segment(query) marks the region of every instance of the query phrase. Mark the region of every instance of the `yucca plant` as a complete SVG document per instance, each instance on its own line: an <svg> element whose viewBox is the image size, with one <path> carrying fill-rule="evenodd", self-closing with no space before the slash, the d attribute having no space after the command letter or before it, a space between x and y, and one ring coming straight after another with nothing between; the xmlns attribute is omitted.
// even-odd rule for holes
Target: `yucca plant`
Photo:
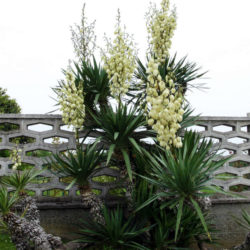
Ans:
<svg viewBox="0 0 250 250"><path fill-rule="evenodd" d="M15 244L18 249L27 249L28 247L28 243L26 238L20 237L18 232L17 231L16 233L17 229L13 223L9 223L9 220L14 221L20 219L11 211L14 205L18 202L19 198L18 194L15 192L10 198L8 191L5 187L1 187L0 190L0 210L2 219L1 224L4 225L9 232L11 237L12 242Z"/></svg>
<svg viewBox="0 0 250 250"><path fill-rule="evenodd" d="M7 225L2 219L1 217L0 220L0 249L12 250L16 250L16 248L13 243L11 239L11 237L8 231L8 229Z"/></svg>
<svg viewBox="0 0 250 250"><path fill-rule="evenodd" d="M87 145L84 149L84 145L81 145L77 148L75 153L68 151L67 154L55 154L50 157L50 163L49 163L52 167L52 171L56 174L65 177L71 177L71 182L65 189L70 189L75 183L78 187L84 204L91 207L90 212L95 219L103 221L101 213L102 203L100 199L93 194L89 181L90 177L100 169L96 168L104 161L104 153L102 149L97 149L97 145L98 141L93 144Z"/></svg>
<svg viewBox="0 0 250 250"><path fill-rule="evenodd" d="M209 240L197 214L192 208L185 206L183 207L183 211L179 234L178 235L175 241L175 236L176 224L178 208L171 209L168 207L161 209L163 199L160 197L147 206L144 207L135 213L136 220L145 221L147 224L155 226L148 232L149 245L150 249L155 249L159 250L164 249L171 249L179 247L188 247L195 239L200 246L204 242L208 242ZM132 197L133 197L133 207L135 211L144 203L152 198L157 191L157 187L143 178L137 178ZM151 166L150 161L145 154L142 156L137 155L136 159L137 169L137 173L141 175L147 175ZM208 225L209 231L214 231L206 212L204 215L205 220Z"/></svg>
<svg viewBox="0 0 250 250"><path fill-rule="evenodd" d="M151 167L147 158L147 151L143 149L141 154L137 154L135 159L136 173L135 175L136 177L132 194L132 204L133 210L135 210L154 195L157 190L155 186L148 183L148 181L142 178L138 177L138 175L147 175L148 171L150 171L150 167ZM136 217L140 220L145 220L145 219L149 221L153 218L155 212L159 206L159 202L155 201L150 204L150 206L147 206L140 210L136 213Z"/></svg>
<svg viewBox="0 0 250 250"><path fill-rule="evenodd" d="M30 221L36 222L36 223L40 224L39 210L38 210L35 199L34 198L29 196L26 190L26 189L28 185L36 182L36 178L44 171L37 170L31 169L33 170L16 171L10 175L8 176L2 176L0 180L0 183L5 186L14 189L14 191L18 194L20 198L18 202L16 204L15 208L19 209L23 213L25 210L25 218Z"/></svg>
<svg viewBox="0 0 250 250"><path fill-rule="evenodd" d="M101 142L108 151L106 164L108 165L111 158L112 157L123 165L118 167L122 168L124 164L131 182L132 179L132 172L131 159L133 159L132 154L133 152L140 153L142 149L146 144L140 140L151 137L155 137L155 132L147 127L146 117L135 107L129 108L125 105L120 104L115 110L111 107L107 107L104 112L100 112L96 115L92 115L96 123L96 124L91 127L88 127L88 129L94 130L99 137Z"/></svg>
<svg viewBox="0 0 250 250"><path fill-rule="evenodd" d="M92 63L83 61L81 65L75 64L76 71L74 72L76 77L76 85L81 84L83 81L84 85L85 101L86 106L92 110L96 110L96 105L99 104L101 109L103 106L108 104L108 98L111 97L109 85L109 80L107 72L105 70L100 64L98 65L94 57L93 56L93 61Z"/></svg>
<svg viewBox="0 0 250 250"><path fill-rule="evenodd" d="M106 107L105 111L100 112L96 115L92 115L95 122L91 128L91 126L87 127L90 131L94 130L107 152L107 156L106 165L108 165L111 159L120 170L120 176L123 181L125 181L127 186L126 191L126 197L129 207L131 207L132 200L131 195L134 183L133 182L133 172L136 166L134 162L136 155L141 153L143 148L148 144L140 140L142 139L155 137L155 132L148 128L145 116L135 107L129 109L127 106L120 103L116 109L112 107Z"/></svg>
<svg viewBox="0 0 250 250"><path fill-rule="evenodd" d="M204 243L209 244L213 244L213 245L217 243L217 238L213 237L213 240L209 239L208 235L203 226L198 215L195 210L191 207L187 206L183 206L183 210L181 222L179 231L176 242L176 246L179 247L187 247L196 243L201 250L204 249ZM204 219L207 225L209 233L215 233L216 231L215 226L212 219L207 210L203 212ZM176 208L174 212L174 215L172 221L172 228L174 229L174 233L172 234L172 238L174 241L176 226L175 228L176 222L176 220L178 212L178 208ZM171 212L170 215L171 217Z"/></svg>
<svg viewBox="0 0 250 250"><path fill-rule="evenodd" d="M74 184L77 184L79 188L81 194L84 195L92 191L89 182L89 177L99 170L96 168L101 164L104 159L104 153L102 149L97 149L97 142L93 143L95 144L90 144L85 147L83 144L78 147L75 152L67 151L67 154L53 154L50 158L49 166L51 164L51 171L53 171L57 174L64 177L69 176L72 178L70 184L66 188L67 190L71 188Z"/></svg>
<svg viewBox="0 0 250 250"><path fill-rule="evenodd" d="M243 209L241 214L242 218L238 218L234 217L235 220L237 224L248 231L248 233L246 237L244 242L240 245L233 248L235 250L246 250L250 248L250 219L250 215L247 211Z"/></svg>
<svg viewBox="0 0 250 250"><path fill-rule="evenodd" d="M155 225L150 232L151 239L150 242L150 249L162 250L166 249L170 249L175 246L175 243L171 236L172 236L173 232L173 226L172 228L174 218L172 214L164 212L166 211L161 211L157 210L159 211L154 211L153 216L153 222L155 222Z"/></svg>
<svg viewBox="0 0 250 250"><path fill-rule="evenodd" d="M0 178L0 182L1 184L12 188L17 191L17 192L20 196L25 195L26 195L26 190L25 190L27 186L28 185L36 182L36 177L40 175L43 171L31 169L32 170L16 171L11 174L12 175L7 176L3 176Z"/></svg>
<svg viewBox="0 0 250 250"><path fill-rule="evenodd" d="M202 87L203 84L197 83L191 84L196 80L201 78L207 73L205 72L199 73L201 68L197 67L196 63L187 62L187 56L177 61L177 53L172 57L166 57L165 62L159 66L159 71L163 80L170 72L174 76L176 85L176 89L182 88L183 96L187 89L191 87ZM137 57L137 69L135 72L135 81L131 84L130 91L128 96L132 98L136 105L141 105L145 108L146 95L146 91L148 79L147 66L143 64L141 60Z"/></svg>
<svg viewBox="0 0 250 250"><path fill-rule="evenodd" d="M239 218L234 217L236 222L237 222L237 224L249 231L250 231L250 215L247 211L243 209L241 214L242 218L241 219Z"/></svg>
<svg viewBox="0 0 250 250"><path fill-rule="evenodd" d="M46 233L40 225L32 221L27 220L27 219L16 214L11 210L19 199L17 191L11 197L8 192L8 190L4 187L0 187L0 211L2 218L3 222L7 225L8 230L11 236L12 241L16 246L17 249L30 249L33 247L36 249L53 249L58 247L62 245L61 239L59 237L55 237L51 235Z"/></svg>
<svg viewBox="0 0 250 250"><path fill-rule="evenodd" d="M0 210L3 217L9 214L11 210L11 209L16 202L17 202L19 198L17 193L15 192L10 198L10 196L7 189L3 187L1 187L0 190Z"/></svg>
<svg viewBox="0 0 250 250"><path fill-rule="evenodd" d="M82 61L80 65L74 62L74 68L70 68L75 77L75 82L77 89L81 86L83 87L84 103L86 107L86 114L88 118L88 123L90 118L89 111L93 113L107 105L108 105L108 100L111 96L109 86L109 79L107 74L104 68L99 64L98 65L94 56L92 62L88 61ZM60 80L57 87L53 88L53 91L58 95L63 87L64 88L65 84L64 80ZM63 74L64 72L65 76L67 71L63 70Z"/></svg>
<svg viewBox="0 0 250 250"><path fill-rule="evenodd" d="M150 239L148 247L151 249L159 250L174 249L190 249L191 244L195 240L197 236L202 238L199 238L199 244L203 242L207 242L209 241L205 231L201 224L199 219L195 213L186 207L184 207L183 212L183 217L182 222L180 227L180 231L178 235L177 240L175 240L175 233L176 215L177 215L176 211L168 209L156 209L152 212L151 212L153 216L150 221L154 225L150 231L149 230Z"/></svg>
<svg viewBox="0 0 250 250"><path fill-rule="evenodd" d="M112 250L121 249L148 249L141 243L145 243L145 233L149 228L135 220L134 217L125 218L124 214L122 209L118 207L113 210L110 210L105 207L103 211L105 223L104 225L93 221L88 222L84 220L82 223L79 233L80 237L77 241L79 242L88 243L88 247L96 247L96 249L108 249Z"/></svg>
<svg viewBox="0 0 250 250"><path fill-rule="evenodd" d="M183 108L185 112L184 112L182 121L180 123L181 128L178 130L178 134L184 133L186 129L196 124L197 124L198 121L200 117L200 115L195 115L193 114L194 110L192 109L188 103L183 107Z"/></svg>
<svg viewBox="0 0 250 250"><path fill-rule="evenodd" d="M201 135L191 131L185 133L183 140L183 147L172 151L163 151L158 154L152 155L148 154L148 158L152 167L149 176L141 176L141 177L157 187L158 192L152 197L137 209L138 210L150 204L157 199L162 199L161 210L167 207L171 209L177 208L177 213L175 235L175 240L177 240L179 230L181 224L184 206L191 207L197 214L209 238L211 238L202 210L200 203L203 197L217 193L215 192L225 193L221 188L211 185L211 181L216 170L224 165L228 158L218 159L216 152L211 153L212 141L201 140Z"/></svg>

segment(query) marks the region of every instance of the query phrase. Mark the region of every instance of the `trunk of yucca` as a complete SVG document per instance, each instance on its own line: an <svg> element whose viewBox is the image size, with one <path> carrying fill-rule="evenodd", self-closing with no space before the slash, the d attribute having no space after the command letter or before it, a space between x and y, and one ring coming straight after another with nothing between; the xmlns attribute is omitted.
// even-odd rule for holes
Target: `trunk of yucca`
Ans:
<svg viewBox="0 0 250 250"><path fill-rule="evenodd" d="M20 211L20 213L24 215L25 219L26 219L29 221L31 221L40 225L40 216L39 211L37 207L36 202L34 198L29 196L26 194L22 194L21 196L20 194L20 199L16 204L14 207L14 209Z"/></svg>
<svg viewBox="0 0 250 250"><path fill-rule="evenodd" d="M132 183L130 180L127 180L126 185L126 192L125 196L126 194L127 204L128 202L127 206L129 214L133 211L133 201L132 194L134 187L133 181Z"/></svg>
<svg viewBox="0 0 250 250"><path fill-rule="evenodd" d="M21 194L21 198L15 206L14 209L19 211L24 217L23 218L25 222L30 224L30 227L34 228L34 230L39 230L36 232L42 233L41 237L45 238L53 248L63 245L60 237L57 237L50 234L46 234L43 229L40 225L40 216L39 211L37 207L36 202L34 198L29 196L26 194ZM29 244L27 239L26 243L23 237L20 238L18 234L13 234L13 236L11 236L13 243L17 244L18 241L18 245L26 246L28 247L26 248L22 248L20 247L20 249L30 249ZM18 247L16 248L19 249Z"/></svg>
<svg viewBox="0 0 250 250"><path fill-rule="evenodd" d="M93 193L91 189L89 184L87 184L83 186L79 186L79 188L81 196L82 201L85 206L90 207L90 213L92 217L93 220L99 223L104 225L105 223L104 218L102 212L103 203L101 199Z"/></svg>
<svg viewBox="0 0 250 250"><path fill-rule="evenodd" d="M49 235L45 233L45 232L42 227L41 227L35 223L30 222L25 219L20 217L12 212L11 212L6 215L3 216L3 219L6 223L8 227L13 243L17 245L16 246L17 250L25 250L35 248L33 249L40 250L51 250L55 247L57 247L60 245L54 246L49 242ZM34 247L31 246L33 245Z"/></svg>
<svg viewBox="0 0 250 250"><path fill-rule="evenodd" d="M127 207L129 215L132 212L133 208L133 203L132 194L134 187L134 183L128 177L127 168L123 158L123 155L119 152L115 154L116 159L118 159L118 162L120 170L120 178L126 180L126 191L125 195L127 200ZM134 167L131 160L131 167L133 171L134 169Z"/></svg>

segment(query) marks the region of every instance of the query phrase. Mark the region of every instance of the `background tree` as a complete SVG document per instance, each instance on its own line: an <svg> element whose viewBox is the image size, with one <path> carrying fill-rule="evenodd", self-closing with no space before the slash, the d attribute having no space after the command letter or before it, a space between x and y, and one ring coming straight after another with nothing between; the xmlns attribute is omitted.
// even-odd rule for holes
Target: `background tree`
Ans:
<svg viewBox="0 0 250 250"><path fill-rule="evenodd" d="M11 99L10 97L6 92L7 90L0 87L0 114L3 114L8 113L6 114L12 113L16 114L21 112L21 109L19 105L16 101L15 99ZM17 125L7 124L3 124L1 125L0 126L1 130L8 131L16 128ZM4 157L9 156L9 151L7 150L2 150L0 154L1 157Z"/></svg>
<svg viewBox="0 0 250 250"><path fill-rule="evenodd" d="M6 92L7 90L0 87L0 113L20 113L21 111L21 109L19 105L16 101L15 99L11 99L9 95L8 96Z"/></svg>

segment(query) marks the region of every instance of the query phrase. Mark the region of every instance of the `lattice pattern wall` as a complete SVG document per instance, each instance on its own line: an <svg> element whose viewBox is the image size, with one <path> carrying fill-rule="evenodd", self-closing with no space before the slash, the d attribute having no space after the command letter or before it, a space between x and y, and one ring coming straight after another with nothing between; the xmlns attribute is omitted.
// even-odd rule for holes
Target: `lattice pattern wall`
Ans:
<svg viewBox="0 0 250 250"><path fill-rule="evenodd" d="M224 165L224 167L220 169L216 172L216 178L213 183L224 188L225 191L244 192L248 197L250 194L250 174L250 117L201 117L199 124L199 126L193 126L192 130L193 129L200 132L205 138L212 139L214 143L214 149L219 149L218 153L219 153L223 156L227 156L232 155L232 159Z"/></svg>
<svg viewBox="0 0 250 250"><path fill-rule="evenodd" d="M15 146L16 139L19 139L22 150L22 161L26 166L34 167L37 169L43 169L46 165L47 155L58 152L62 152L66 150L75 148L75 140L73 132L67 131L59 115L22 115L4 114L0 116L0 166L0 176L11 174L11 167L12 163L8 157L9 153ZM221 186L226 190L248 193L250 189L250 117L201 117L198 126L193 126L193 129L200 132L204 137L213 139L214 143L214 148L219 148L223 155L233 155L233 157L223 168L219 169L216 174L219 179L214 180L214 184ZM64 190L67 185L67 178L60 178L52 174L49 170L45 170L39 179L37 184L30 186L29 189L35 196L64 196L77 197L78 193L76 187L72 188L69 192ZM113 167L103 168L91 179L91 183L94 190L103 197L111 196L115 189L117 194L122 187L116 186L119 182L119 171ZM62 140L60 144L51 144L53 137L58 137ZM102 179L95 176L106 176L105 182L99 181Z"/></svg>
<svg viewBox="0 0 250 250"><path fill-rule="evenodd" d="M74 149L76 144L73 132L67 130L67 126L64 126L59 115L21 115L5 114L0 116L0 167L1 165L0 176L8 175L12 172L11 168L13 164L9 158L10 151L15 147L17 138L20 141L19 146L22 150L22 164L29 168L35 167L37 169L45 169L48 162L48 157L51 153L62 152L66 151L68 149ZM74 187L68 191L64 190L70 180L67 178L61 178L54 175L50 170L45 170L37 180L38 184L34 184L28 188L31 194L38 196L67 196L76 197L78 194L76 187ZM103 168L94 176L108 176L104 181L110 181L108 184L104 182L98 182L103 178L99 178L98 181L91 180L92 187L96 193L105 196L114 189L118 189L117 184L119 181L119 172L113 168ZM61 144L55 144L52 143L54 137L60 138Z"/></svg>

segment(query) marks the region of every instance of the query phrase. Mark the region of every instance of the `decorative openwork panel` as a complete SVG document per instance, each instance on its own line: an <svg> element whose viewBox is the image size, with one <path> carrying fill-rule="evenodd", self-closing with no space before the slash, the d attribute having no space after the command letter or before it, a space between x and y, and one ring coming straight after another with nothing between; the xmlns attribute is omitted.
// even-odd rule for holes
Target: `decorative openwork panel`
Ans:
<svg viewBox="0 0 250 250"><path fill-rule="evenodd" d="M9 158L9 154L15 146L17 141L19 142L19 147L22 148L22 162L26 167L40 169L46 169L38 179L38 183L29 187L30 193L39 196L69 196L73 198L77 196L79 192L75 186L67 192L65 188L70 181L70 177L58 177L45 167L48 163L48 156L52 153L63 152L69 149L75 149L76 142L72 131L68 131L67 127L62 123L61 116L57 115L27 115L1 114L0 119L0 176L9 175L12 171L12 163ZM216 172L216 178L213 183L222 187L226 190L245 193L250 195L250 163L250 117L201 117L197 125L190 128L201 133L205 138L212 139L214 143L214 149L218 149L222 156L232 155L232 159ZM122 186L116 184L120 183L119 172L115 166L110 167L102 168L91 179L93 191L102 196L121 194L124 190ZM60 140L57 144L58 137Z"/></svg>
<svg viewBox="0 0 250 250"><path fill-rule="evenodd" d="M250 139L250 117L202 117L197 125L191 128L201 133L205 138L212 139L214 144L213 148L216 149L221 156L232 156L228 163L227 163L220 169L216 172L215 177L216 177L213 182L216 185L223 187L225 191L243 192L245 195L249 196L250 192L248 192L250 189Z"/></svg>
<svg viewBox="0 0 250 250"><path fill-rule="evenodd" d="M60 177L55 175L47 168L49 161L49 156L53 153L62 153L69 149L74 151L76 144L74 132L70 131L63 123L60 115L32 115L0 114L0 176L8 175L12 172L11 168L13 164L9 157L11 150L15 147L18 141L18 147L22 149L22 164L28 168L35 168L39 170L45 169L37 179L37 184L34 184L28 187L29 193L38 196L50 196L54 197L69 196L73 198L79 194L76 186L67 191L64 189L70 182L70 177ZM113 192L119 194L121 187L116 185L120 181L119 176L119 171L114 167L110 168L102 168L92 177L90 181L94 192L104 197ZM83 132L80 136L84 136Z"/></svg>

